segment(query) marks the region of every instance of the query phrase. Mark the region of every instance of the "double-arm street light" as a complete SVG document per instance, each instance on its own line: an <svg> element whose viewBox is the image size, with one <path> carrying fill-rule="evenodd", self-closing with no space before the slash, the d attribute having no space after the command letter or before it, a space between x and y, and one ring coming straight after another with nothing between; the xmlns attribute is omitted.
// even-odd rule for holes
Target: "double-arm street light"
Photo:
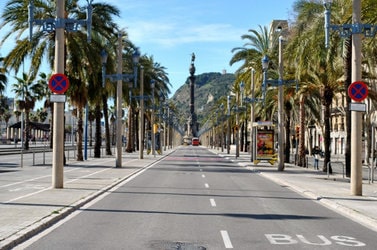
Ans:
<svg viewBox="0 0 377 250"><path fill-rule="evenodd" d="M154 125L155 115L155 99L154 95L155 87L155 81L153 78L150 83L151 85L152 92L151 95L152 102L151 119L151 141L152 151L151 151L153 156L155 157L156 155L155 148L156 144L155 137Z"/></svg>
<svg viewBox="0 0 377 250"><path fill-rule="evenodd" d="M65 51L64 47L65 31L70 32L77 32L81 26L86 26L87 30L87 39L89 43L91 40L92 12L92 4L93 0L87 0L88 4L87 9L87 15L85 20L77 20L66 18L65 4L65 0L56 0L56 18L51 18L43 20L38 19L34 19L34 7L33 0L29 0L28 11L29 35L31 41L33 34L33 25L35 24L40 26L44 32L55 32L55 54L54 69L55 73L64 74L65 68L64 57ZM55 188L63 188L64 178L64 106L64 102L54 102L53 133L52 172L52 186Z"/></svg>
<svg viewBox="0 0 377 250"><path fill-rule="evenodd" d="M116 110L117 114L116 121L116 145L117 149L116 154L116 162L115 167L119 168L122 167L122 108L123 96L122 89L122 85L123 81L130 82L133 78L134 82L134 86L136 86L137 76L137 65L139 61L140 54L137 48L133 55L134 70L134 74L122 74L122 59L123 51L122 41L123 33L119 31L118 36L117 61L117 73L110 75L106 75L105 65L106 65L108 55L106 51L104 50L101 51L102 73L102 82L104 87L106 77L112 81L117 81L117 101Z"/></svg>
<svg viewBox="0 0 377 250"><path fill-rule="evenodd" d="M230 111L231 107L230 106L230 102L231 96L228 95L227 98L227 154L230 154L230 146L231 136L230 119Z"/></svg>
<svg viewBox="0 0 377 250"><path fill-rule="evenodd" d="M239 157L240 153L240 128L239 114L243 109L243 97L245 86L243 82L242 81L239 85L240 93L238 93L237 98L236 123L236 158Z"/></svg>
<svg viewBox="0 0 377 250"><path fill-rule="evenodd" d="M221 129L220 127L221 132L221 136L220 140L221 144L221 152L225 151L224 150L224 141L225 143L224 137L225 139L224 132L224 119L223 110L224 106L222 102L218 109L218 112L220 115Z"/></svg>
<svg viewBox="0 0 377 250"><path fill-rule="evenodd" d="M279 35L279 62L278 66L279 80L267 80L267 72L269 61L268 57L266 55L262 58L263 80L263 86L264 88L269 84L278 86L278 171L284 171L284 117L283 94L283 86L285 83L283 80L283 66L282 49L283 37ZM265 95L265 90L264 93Z"/></svg>
<svg viewBox="0 0 377 250"><path fill-rule="evenodd" d="M362 79L361 56L361 44L362 34L366 37L374 37L377 32L377 25L367 24L361 24L361 0L353 0L353 7L352 24L333 25L330 21L332 0L324 0L323 4L325 8L325 44L328 48L330 37L330 30L338 31L342 37L352 37L352 83ZM362 139L362 113L360 112L351 110L351 194L354 195L361 196L362 194ZM353 103L357 103L355 100Z"/></svg>
<svg viewBox="0 0 377 250"><path fill-rule="evenodd" d="M254 149L255 140L254 137L254 129L253 125L255 120L255 102L261 101L261 99L256 99L255 97L255 93L254 76L255 72L254 68L250 67L251 73L251 87L251 98L247 98L247 96L244 100L245 103L249 103L251 104L250 119L251 123L250 140L250 146L251 162L253 162L255 158Z"/></svg>

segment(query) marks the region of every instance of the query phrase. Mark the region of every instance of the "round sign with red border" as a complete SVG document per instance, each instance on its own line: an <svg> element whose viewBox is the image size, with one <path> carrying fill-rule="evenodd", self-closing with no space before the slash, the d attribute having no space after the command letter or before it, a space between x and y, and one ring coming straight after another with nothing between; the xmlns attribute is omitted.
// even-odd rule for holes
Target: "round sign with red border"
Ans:
<svg viewBox="0 0 377 250"><path fill-rule="evenodd" d="M368 87L364 82L360 81L356 81L351 84L348 89L348 94L353 101L359 102L363 101L368 95Z"/></svg>
<svg viewBox="0 0 377 250"><path fill-rule="evenodd" d="M63 94L68 90L69 86L69 81L67 77L63 74L58 73L53 75L52 75L49 81L49 87L51 91L57 94Z"/></svg>

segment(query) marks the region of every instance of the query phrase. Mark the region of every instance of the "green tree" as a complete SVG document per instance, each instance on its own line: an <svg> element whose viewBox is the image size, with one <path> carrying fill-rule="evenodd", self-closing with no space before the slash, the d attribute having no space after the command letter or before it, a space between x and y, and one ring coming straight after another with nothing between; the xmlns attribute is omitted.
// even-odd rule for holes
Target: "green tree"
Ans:
<svg viewBox="0 0 377 250"><path fill-rule="evenodd" d="M91 44L87 43L85 30L67 33L65 37L66 65L66 73L71 79L71 88L77 91L83 91L81 97L73 91L68 92L69 100L77 104L80 109L88 101L87 97L86 84L98 86L99 79L93 76L96 72L100 72L100 52L102 43L111 40L117 27L113 20L113 16L119 16L119 10L115 7L111 5L103 3L93 3L93 24L92 28L93 40ZM39 70L43 58L47 58L52 69L55 60L54 49L54 33L48 33L44 32L38 27L34 27L34 32L31 40L24 34L28 26L28 0L16 0L8 2L2 16L3 22L0 28L11 27L10 31L6 31L2 40L3 41L10 39L14 33L18 39L14 47L6 57L4 61L6 66L18 72L21 63L27 58L31 58L30 73L31 77L35 76ZM41 19L55 18L55 2L42 0L35 3L35 7L34 18ZM86 16L85 9L80 5L78 0L66 1L66 13L69 13L69 17L75 19L85 19ZM82 159L82 151L78 150L78 159ZM79 121L81 120L80 115L83 111L79 111ZM83 130L79 127L79 132ZM82 137L78 142L82 142ZM82 147L79 143L77 147Z"/></svg>
<svg viewBox="0 0 377 250"><path fill-rule="evenodd" d="M46 121L44 120L46 120L48 116L48 113L44 108L40 107L42 108L38 108L36 112L37 121L42 123Z"/></svg>
<svg viewBox="0 0 377 250"><path fill-rule="evenodd" d="M0 94L2 94L6 87L7 81L6 70L3 65L4 58L2 57L0 57Z"/></svg>
<svg viewBox="0 0 377 250"><path fill-rule="evenodd" d="M312 91L311 85L315 85L320 94L320 99L324 110L322 119L316 122L323 125L324 147L325 155L323 171L327 171L327 166L330 161L330 145L331 141L330 134L330 110L334 95L344 89L338 80L342 76L344 67L340 55L341 49L339 36L331 36L331 44L329 48L325 48L324 41L324 30L323 5L317 2L301 0L296 2L294 8L297 13L297 21L291 39L288 50L291 57L291 62L296 65L296 73L301 85L305 84L308 86L299 86L302 90L301 95L307 96L303 91ZM302 158L302 153L300 148L300 155ZM303 121L303 116L299 119ZM332 172L331 167L328 171ZM301 109L301 114L304 114Z"/></svg>
<svg viewBox="0 0 377 250"><path fill-rule="evenodd" d="M16 95L16 98L20 98L18 102L19 108L25 112L25 129L22 132L25 140L24 149L27 150L29 149L30 129L30 111L33 110L36 101L41 99L44 96L41 96L41 90L44 87L40 85L39 82L32 78L27 74L23 72L22 77L23 78L15 77L17 81L16 83L12 84L12 88Z"/></svg>
<svg viewBox="0 0 377 250"><path fill-rule="evenodd" d="M39 75L38 83L42 86L41 91L41 95L44 96L43 108L44 112L46 112L48 115L48 111L50 112L51 116L50 115L51 119L49 120L50 126L50 132L49 130L50 137L49 135L50 143L50 147L51 149L53 145L52 143L53 135L52 137L53 131L53 119L54 113L53 102L50 101L51 93L51 91L48 86L48 79L52 76L41 72Z"/></svg>

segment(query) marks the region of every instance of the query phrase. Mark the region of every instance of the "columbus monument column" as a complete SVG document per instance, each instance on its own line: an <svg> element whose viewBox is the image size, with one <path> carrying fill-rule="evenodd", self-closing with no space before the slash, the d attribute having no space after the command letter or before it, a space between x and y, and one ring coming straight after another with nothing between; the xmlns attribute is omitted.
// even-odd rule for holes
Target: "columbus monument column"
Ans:
<svg viewBox="0 0 377 250"><path fill-rule="evenodd" d="M192 53L191 64L189 70L190 75L189 79L190 83L190 105L191 123L190 127L191 129L191 136L193 137L197 137L197 118L195 113L195 109L194 105L195 101L194 93L195 89L195 67L194 63L195 59L195 55L196 54Z"/></svg>

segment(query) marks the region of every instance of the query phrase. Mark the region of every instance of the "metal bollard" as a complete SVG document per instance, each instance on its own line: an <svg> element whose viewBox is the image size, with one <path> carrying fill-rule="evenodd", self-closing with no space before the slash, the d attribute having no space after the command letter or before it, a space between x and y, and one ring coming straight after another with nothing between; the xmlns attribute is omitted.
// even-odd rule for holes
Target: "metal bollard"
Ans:
<svg viewBox="0 0 377 250"><path fill-rule="evenodd" d="M33 164L31 165L35 166L35 150L33 148Z"/></svg>

